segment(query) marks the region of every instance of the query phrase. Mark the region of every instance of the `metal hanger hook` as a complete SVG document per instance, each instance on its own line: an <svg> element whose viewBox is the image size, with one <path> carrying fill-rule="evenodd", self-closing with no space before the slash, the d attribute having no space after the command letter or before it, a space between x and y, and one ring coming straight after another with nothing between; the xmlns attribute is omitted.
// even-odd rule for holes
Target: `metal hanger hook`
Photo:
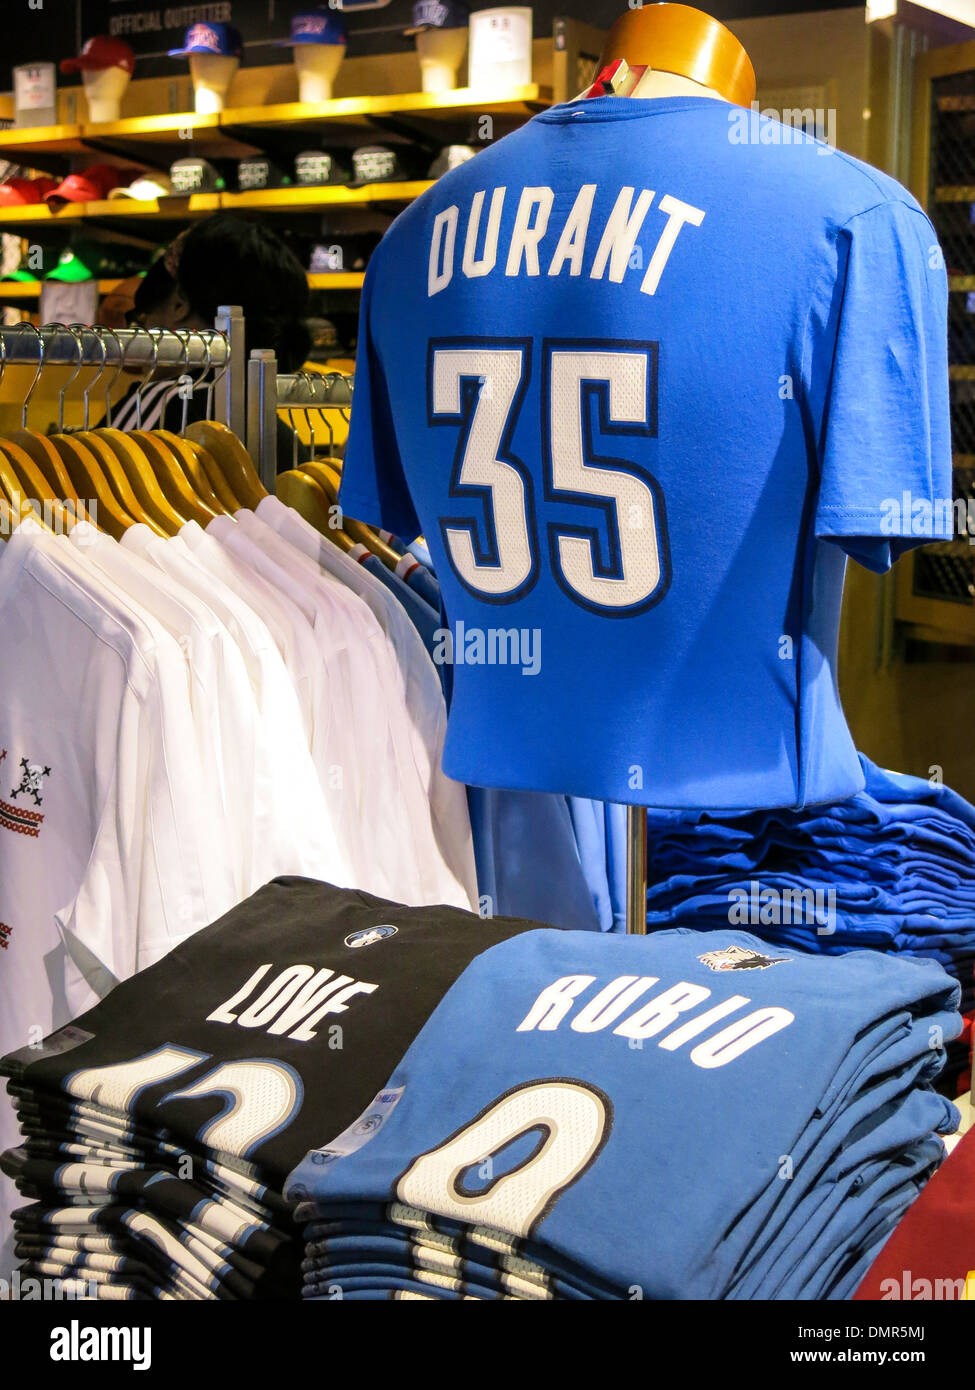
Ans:
<svg viewBox="0 0 975 1390"><path fill-rule="evenodd" d="M180 433L185 434L188 418L189 396L182 392L184 384L181 379L184 375L189 375L190 342L193 335L193 330L179 329L171 330L180 342L182 348L182 352L178 368L179 379L175 389L181 393L182 408ZM166 406L171 398L171 392L166 395Z"/></svg>
<svg viewBox="0 0 975 1390"><path fill-rule="evenodd" d="M99 369L85 388L82 394L83 402L83 430L89 430L90 402L90 394L93 388L102 377L107 369L107 345L101 333L96 330L95 334L97 343L101 351L101 360ZM77 323L69 325L69 330L74 335L76 330L84 330L89 326ZM79 344L82 338L79 336Z"/></svg>
<svg viewBox="0 0 975 1390"><path fill-rule="evenodd" d="M210 342L212 347L212 342L219 337L224 343L226 358L222 370L217 373L209 387L211 402L217 386L230 369L230 348L229 335L222 330L211 330Z"/></svg>
<svg viewBox="0 0 975 1390"><path fill-rule="evenodd" d="M98 330L100 334L108 335L113 339L118 350L119 360L115 373L105 389L105 413L104 422L106 426L111 426L112 413L111 394L124 366L124 348L118 335L113 328L103 327ZM87 402L86 404L86 428L87 426Z"/></svg>
<svg viewBox="0 0 975 1390"><path fill-rule="evenodd" d="M153 346L153 354L149 369L141 378L136 394L136 427L141 430L142 424L142 394L157 369L159 348L159 339L152 331L141 325L133 325L133 336L123 354L123 366L124 366L132 347L137 342L139 333L145 333Z"/></svg>
<svg viewBox="0 0 975 1390"><path fill-rule="evenodd" d="M40 330L30 322L25 322L18 326L34 334L38 342L38 366L30 386L25 395L22 406L21 428L26 429L29 404L42 372L44 361L44 341Z"/></svg>
<svg viewBox="0 0 975 1390"><path fill-rule="evenodd" d="M64 384L58 394L58 433L62 433L64 429L64 419L65 397L68 389L78 377L84 365L84 347L82 339L82 333L61 323L57 323L43 326L41 330L42 335L45 327L56 331L62 329L68 332L77 346L78 354L75 369Z"/></svg>

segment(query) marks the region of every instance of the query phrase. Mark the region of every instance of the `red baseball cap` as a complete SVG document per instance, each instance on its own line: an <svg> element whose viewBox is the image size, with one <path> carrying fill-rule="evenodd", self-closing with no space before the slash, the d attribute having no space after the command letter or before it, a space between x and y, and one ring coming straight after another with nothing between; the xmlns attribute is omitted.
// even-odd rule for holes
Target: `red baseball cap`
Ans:
<svg viewBox="0 0 975 1390"><path fill-rule="evenodd" d="M86 202L106 200L110 191L121 184L130 182L140 171L103 164L95 164L79 172L68 175L64 180L44 196L49 205L65 202Z"/></svg>
<svg viewBox="0 0 975 1390"><path fill-rule="evenodd" d="M81 71L96 71L116 67L122 68L130 75L134 72L135 56L133 49L123 41L106 35L102 35L88 39L77 57L66 59L60 63L60 71L65 74Z"/></svg>
<svg viewBox="0 0 975 1390"><path fill-rule="evenodd" d="M0 184L0 206L7 207L34 204L40 204L44 195L36 186L34 180L18 177L13 177Z"/></svg>

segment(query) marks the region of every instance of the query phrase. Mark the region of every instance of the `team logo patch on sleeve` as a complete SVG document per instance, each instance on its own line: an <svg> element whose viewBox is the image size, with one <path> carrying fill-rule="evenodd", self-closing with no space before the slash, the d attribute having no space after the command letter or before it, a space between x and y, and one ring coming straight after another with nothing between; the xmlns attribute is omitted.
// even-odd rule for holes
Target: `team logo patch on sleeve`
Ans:
<svg viewBox="0 0 975 1390"><path fill-rule="evenodd" d="M719 972L737 970L764 969L776 964L786 962L792 958L786 957L772 957L735 945L703 954L697 958L712 970Z"/></svg>
<svg viewBox="0 0 975 1390"><path fill-rule="evenodd" d="M344 940L344 944L351 948L359 948L374 944L397 933L398 927L388 924L381 924L376 926L364 929L350 934Z"/></svg>

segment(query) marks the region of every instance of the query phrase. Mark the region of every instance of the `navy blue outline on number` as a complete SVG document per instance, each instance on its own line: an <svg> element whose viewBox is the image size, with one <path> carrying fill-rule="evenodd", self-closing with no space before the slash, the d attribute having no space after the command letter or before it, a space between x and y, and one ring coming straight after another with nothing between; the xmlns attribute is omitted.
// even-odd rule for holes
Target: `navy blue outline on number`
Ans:
<svg viewBox="0 0 975 1390"><path fill-rule="evenodd" d="M265 1065L290 1074L295 1087L295 1098L286 1117L274 1127L255 1138L238 1157L247 1160L265 1143L279 1134L288 1126L301 1108L304 1098L304 1082L292 1064L281 1059L255 1056L251 1057L214 1059L216 1064L188 1085L170 1091L156 1103L161 1106L172 1100L198 1101L215 1097L224 1099L222 1108L198 1126L195 1137L199 1144L210 1147L206 1137L215 1125L231 1114L243 1102L241 1093L224 1086L211 1087L191 1097L185 1094L190 1087L200 1085L227 1067L254 1064ZM219 1162L220 1149L212 1149L215 1161Z"/></svg>
<svg viewBox="0 0 975 1390"><path fill-rule="evenodd" d="M427 349L426 385L428 426L459 426L458 440L451 466L448 497L469 505L474 497L480 500L482 511L480 516L437 517L446 559L458 581L466 591L481 602L500 606L514 602L530 592L538 580L540 566L537 521L532 477L528 468L514 453L511 441L531 379L533 342L531 338L473 337L430 338ZM516 349L521 351L523 368L501 436L498 459L516 470L523 481L527 533L531 562L529 574L518 587L502 595L489 594L467 581L454 563L446 530L467 529L470 534L476 563L486 568L500 569L500 556L491 487L463 484L459 480L474 414L479 400L480 384L474 377L461 378L460 414L434 413L432 397L434 354L441 350L480 350ZM486 538L486 545L481 544L482 533Z"/></svg>
<svg viewBox="0 0 975 1390"><path fill-rule="evenodd" d="M568 502L599 511L605 524L605 534L598 524L546 522L550 566L555 581L572 602L601 616L627 618L650 610L666 596L672 578L669 540L664 497L658 481L648 470L631 461L599 455L595 452L591 403L594 398L598 406L600 435L657 438L658 416L659 341L647 340L542 338L542 410L541 414L543 489L546 503ZM608 420L608 382L596 379L581 381L581 407L584 463L588 467L631 473L647 486L653 497L660 575L652 594L638 603L619 607L598 604L584 597L569 582L562 569L557 538L566 535L579 536L591 542L594 572L597 577L623 579L617 509L614 500L555 487L550 428L552 355L556 351L598 351L610 353L639 352L650 358L647 376L647 424L638 425ZM609 556L604 558L605 540L608 535Z"/></svg>

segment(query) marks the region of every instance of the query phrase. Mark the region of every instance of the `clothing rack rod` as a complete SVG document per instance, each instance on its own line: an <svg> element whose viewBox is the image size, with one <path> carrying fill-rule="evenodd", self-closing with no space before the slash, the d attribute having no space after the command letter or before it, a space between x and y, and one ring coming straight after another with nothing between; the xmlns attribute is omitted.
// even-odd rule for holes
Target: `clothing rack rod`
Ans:
<svg viewBox="0 0 975 1390"><path fill-rule="evenodd" d="M277 404L279 408L312 409L326 407L350 408L352 400L352 378L340 373L322 375L312 372L290 375L278 375L276 379Z"/></svg>
<svg viewBox="0 0 975 1390"><path fill-rule="evenodd" d="M0 359L7 365L48 366L52 365L73 366L84 365L112 367L124 361L126 368L147 370L154 368L154 377L174 376L185 370L203 370L208 364L214 368L222 368L228 360L228 342L218 334L204 335L195 332L179 335L166 331L154 331L151 336L145 329L100 330L96 327L72 330L44 325L39 331L22 325L0 327Z"/></svg>
<svg viewBox="0 0 975 1390"><path fill-rule="evenodd" d="M627 805L627 883L626 934L646 935L647 895L647 815L645 807Z"/></svg>

